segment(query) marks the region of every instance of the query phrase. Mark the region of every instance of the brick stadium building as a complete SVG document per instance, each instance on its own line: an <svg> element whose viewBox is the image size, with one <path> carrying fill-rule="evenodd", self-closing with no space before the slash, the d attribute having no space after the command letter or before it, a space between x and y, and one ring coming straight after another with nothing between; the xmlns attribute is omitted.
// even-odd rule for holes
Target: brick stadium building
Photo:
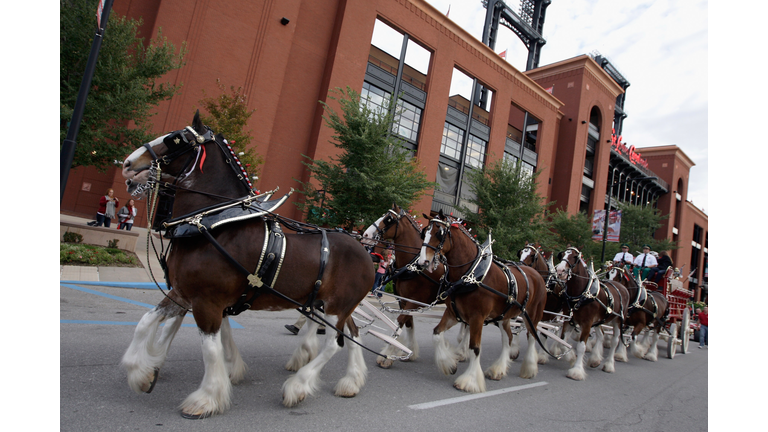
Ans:
<svg viewBox="0 0 768 432"><path fill-rule="evenodd" d="M502 59L491 49L423 0L232 0L228 1L134 0L115 3L113 13L143 19L141 35L156 36L158 29L177 46L187 42L186 66L167 75L169 81L184 84L181 93L161 104L152 120L157 135L188 125L205 91L216 95L216 81L243 88L249 107L256 110L249 123L253 146L266 159L255 187L264 191L279 186L284 192L299 185L294 179L308 180L301 156L326 160L337 151L331 143L332 131L324 125L320 100L328 102L329 89L350 87L377 105L392 94L402 94L402 113L396 131L416 154L430 180L439 183L442 189L418 203L413 210L418 214L442 209L456 212L455 207L469 196L465 173L501 158L521 161L526 169L539 172L539 194L571 213L605 209L608 192L614 200L642 203L658 199L658 207L670 217L655 236L673 238L682 247L671 254L677 266L690 263L689 268L705 269L707 260L707 216L686 200L690 168L695 164L676 146L628 149L618 139L624 119L623 103L628 83L601 55L584 55L521 72ZM124 203L128 198L120 171L116 166L103 175L92 168L78 168L71 171L61 207L61 212L91 218L95 213L99 197L110 187ZM700 270L690 278L690 288L706 286L705 273ZM147 226L144 202L138 202L137 226ZM284 216L301 219L296 207L288 203L282 209ZM631 180L654 175L658 180ZM624 188L608 187L622 180Z"/></svg>

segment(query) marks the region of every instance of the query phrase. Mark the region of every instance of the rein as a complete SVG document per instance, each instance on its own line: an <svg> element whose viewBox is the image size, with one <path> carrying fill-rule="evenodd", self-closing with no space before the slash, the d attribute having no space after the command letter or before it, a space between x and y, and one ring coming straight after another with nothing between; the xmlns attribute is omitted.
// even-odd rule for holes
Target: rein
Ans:
<svg viewBox="0 0 768 432"><path fill-rule="evenodd" d="M428 246L425 241L424 246L432 248L436 254L442 254L442 249L446 238L451 238L453 248L453 241L451 226L455 227L474 243L477 248L477 254L473 260L460 266L447 266L453 268L465 266L470 263L474 263L466 273L456 281L447 284L447 289L437 296L445 299L451 295L451 305L457 320L462 322L455 302L455 297L459 288L463 286L474 286L482 288L505 299L506 309L497 317L484 323L485 325L503 320L508 311L514 306L518 308L525 319L536 341L547 354L558 360L568 353L567 352L557 356L553 355L546 347L539 337L538 332L526 309L527 304L531 294L531 284L526 274L516 262L498 260L490 251L493 240L489 241L485 248L465 230L462 224L446 222L440 219L432 219L427 229L430 233L435 222L443 225L447 231L447 235L443 235L437 247ZM473 272L479 265L481 261L485 256L486 249L490 254L492 265L497 265L502 271L507 281L508 293L505 294L489 286L483 282L485 274L478 281ZM513 265L523 276L526 288L526 294L522 303L517 301L517 286L516 279L507 265ZM487 267L486 274L491 268ZM489 232L489 240L491 235Z"/></svg>
<svg viewBox="0 0 768 432"><path fill-rule="evenodd" d="M222 205L212 206L178 218L161 222L164 228L185 222L196 226L201 233L236 269L247 277L248 285L236 303L224 309L224 315L235 315L250 308L252 301L261 294L256 288L263 289L276 296L297 306L297 310L312 321L322 323L335 330L340 336L377 355L385 356L365 346L340 330L315 311L315 300L322 282L323 274L329 258L330 250L326 232L330 230L284 218L269 211L278 229L280 224L303 233L322 233L320 263L317 279L307 302L302 304L281 293L261 280L263 273L259 268L252 274L231 256L215 239L201 222L204 214L236 205L250 205L257 197L252 190L252 186L242 165L225 139L219 140L207 126L204 134L200 135L190 126L167 135L163 140L170 153L159 158L149 144L143 145L152 157L150 176L145 186L141 185L133 192L134 196L147 191L150 196L151 203L148 207L148 216L157 217L157 205L161 190L182 190L225 199L229 202ZM190 157L181 171L182 176L174 177L173 184L162 182L162 165L168 165L182 155L196 148L200 148L211 141L216 143L219 148L225 155L225 161L233 170L238 179L248 191L248 197L239 199L218 196L176 185L193 171L187 169L194 158L196 165L199 158ZM165 258L170 248L158 257L164 272L167 286L171 287ZM159 285L150 270L153 280L164 295L187 312L191 311L169 297ZM194 140L189 140L184 131L192 133ZM250 290L254 291L250 297L247 296ZM152 242L153 249L157 255L157 250ZM267 236L272 231L266 229ZM148 236L148 255L150 241ZM265 239L265 251L268 244ZM169 207L174 206L171 200Z"/></svg>
<svg viewBox="0 0 768 432"><path fill-rule="evenodd" d="M572 265L568 260L568 276L566 279L566 289L562 291L562 295L565 299L571 311L571 322L573 325L573 312L577 310L582 306L592 301L595 301L606 310L604 317L598 323L591 325L594 327L601 325L606 321L608 315L613 315L624 321L623 315L615 313L613 307L613 298L610 291L606 290L606 295L608 299L608 305L605 304L598 298L602 287L602 283L593 272L587 270L587 277L573 273L573 269L581 262L585 270L581 252L574 248L569 248L569 250L578 252L577 258ZM568 293L567 284L574 276L581 279L588 279L584 289L579 295L573 296ZM590 290L596 282L598 290L593 294ZM619 295L620 307L621 305L621 292L617 289Z"/></svg>

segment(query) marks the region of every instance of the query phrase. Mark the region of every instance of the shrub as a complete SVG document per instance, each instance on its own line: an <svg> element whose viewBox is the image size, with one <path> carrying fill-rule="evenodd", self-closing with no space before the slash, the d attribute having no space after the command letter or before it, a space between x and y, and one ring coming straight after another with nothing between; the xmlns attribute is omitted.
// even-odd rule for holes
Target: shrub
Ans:
<svg viewBox="0 0 768 432"><path fill-rule="evenodd" d="M86 244L82 244L60 243L60 264L64 265L68 265L123 266L142 267L136 256L121 250Z"/></svg>
<svg viewBox="0 0 768 432"><path fill-rule="evenodd" d="M64 242L71 243L81 243L83 240L83 236L80 234L68 231L64 233L63 238Z"/></svg>
<svg viewBox="0 0 768 432"><path fill-rule="evenodd" d="M107 245L108 248L115 249L117 248L117 245L119 241L119 239L111 239L113 240L108 240Z"/></svg>

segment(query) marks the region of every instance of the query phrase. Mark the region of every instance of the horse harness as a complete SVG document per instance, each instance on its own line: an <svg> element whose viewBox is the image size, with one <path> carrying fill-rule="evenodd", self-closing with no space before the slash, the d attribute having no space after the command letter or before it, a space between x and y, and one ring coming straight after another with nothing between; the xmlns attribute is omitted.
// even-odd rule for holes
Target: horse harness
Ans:
<svg viewBox="0 0 768 432"><path fill-rule="evenodd" d="M562 290L562 295L571 311L570 325L576 325L573 321L573 313L583 306L592 302L596 302L605 309L605 313L600 321L592 325L593 328L602 325L612 315L618 317L623 322L625 319L621 312L623 300L620 292L612 281L600 281L593 272L588 271L589 279L583 291L577 296L572 296L568 294L567 290ZM603 289L605 283L609 283L616 291L619 297L619 313L616 313L614 307L615 303L613 295L609 289ZM573 276L572 269L582 259L580 251L574 264L568 263L568 280ZM599 298L601 291L605 291L607 300L607 304L603 303Z"/></svg>
<svg viewBox="0 0 768 432"><path fill-rule="evenodd" d="M651 323L658 321L661 326L663 326L667 319L669 314L669 308L666 309L663 316L659 317L659 307L655 298L649 294L647 290L643 284L638 284L632 275L624 269L622 267L620 270L627 281L637 287L637 294L629 306L627 314L628 316L637 311L643 311L652 317ZM650 300L651 304L653 310L648 309L647 304Z"/></svg>
<svg viewBox="0 0 768 432"><path fill-rule="evenodd" d="M149 143L144 146L152 157L152 166L147 186L137 188L133 195L142 193L147 188L153 189L154 201L151 206L155 209L160 198L160 211L155 214L153 226L156 230L166 229L165 237L172 239L202 235L240 272L246 276L248 283L236 303L224 309L224 315L237 315L250 308L256 298L267 292L299 306L299 312L307 316L314 315L315 300L320 287L330 250L325 229L318 227L307 229L308 225L281 217L272 212L285 202L294 189L278 200L266 201L277 190L256 196L252 191L250 181L231 147L221 135L215 135L208 127L202 136L189 126L184 129L169 134L163 140L170 153L159 158ZM201 154L205 151L203 145L214 141L225 155L225 161L250 193L247 197L232 199L227 203L202 209L190 214L170 219L176 189L183 189L176 184L192 171L186 171L194 158L196 166ZM280 224L300 233L320 233L322 237L318 275L308 301L302 304L286 296L273 288L278 278L285 257L286 239ZM230 255L210 232L224 224L262 217L265 228L265 238L256 269L252 273ZM180 156L197 148L197 157L191 155L181 172L186 174L177 177L173 184L160 182L162 170L160 165L167 165ZM170 247L159 259L164 272L166 283L170 287L166 257ZM194 136L193 140L188 140L185 130Z"/></svg>
<svg viewBox="0 0 768 432"><path fill-rule="evenodd" d="M456 295L473 291L481 287L488 291L506 299L506 308L499 316L484 322L485 325L503 320L505 315L515 305L527 316L525 307L530 297L530 290L526 289L526 295L522 303L517 301L518 287L516 279L509 269L506 264L511 264L520 270L525 279L526 287L530 287L527 277L515 262L503 262L495 258L492 252L492 242L490 233L485 243L481 245L464 230L462 225L458 223L450 224L440 219L432 219L429 224L438 223L445 226L448 236L452 236L450 226L456 227L478 246L478 252L468 271L455 282L445 282L438 292L438 300L446 301L450 296L450 303L457 320L463 323L455 302ZM503 272L507 282L507 293L505 294L489 286L483 282L492 265L497 265ZM436 248L424 243L424 246L434 249L436 254L440 254L446 238L444 235Z"/></svg>

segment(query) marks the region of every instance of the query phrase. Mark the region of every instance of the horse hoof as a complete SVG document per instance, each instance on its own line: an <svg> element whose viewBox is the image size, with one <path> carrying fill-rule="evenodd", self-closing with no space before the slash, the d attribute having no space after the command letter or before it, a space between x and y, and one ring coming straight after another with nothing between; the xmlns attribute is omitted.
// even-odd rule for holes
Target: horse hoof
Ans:
<svg viewBox="0 0 768 432"><path fill-rule="evenodd" d="M159 374L159 368L154 368L154 372L152 380L151 380L149 388L144 392L148 394L152 392L157 382Z"/></svg>
<svg viewBox="0 0 768 432"><path fill-rule="evenodd" d="M392 366L393 362L392 360L388 359L383 359L385 360L377 361L377 365L381 368L384 369L388 369Z"/></svg>
<svg viewBox="0 0 768 432"><path fill-rule="evenodd" d="M182 411L181 416L186 419L195 420L199 420L208 418L209 417L213 415L210 413L192 414L186 413Z"/></svg>

